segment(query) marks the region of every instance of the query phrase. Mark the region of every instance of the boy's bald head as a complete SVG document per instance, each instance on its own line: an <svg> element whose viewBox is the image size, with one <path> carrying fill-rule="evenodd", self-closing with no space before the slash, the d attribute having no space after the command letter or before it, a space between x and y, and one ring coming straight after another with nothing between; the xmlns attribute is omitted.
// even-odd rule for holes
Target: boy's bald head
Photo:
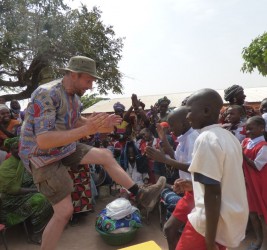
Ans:
<svg viewBox="0 0 267 250"><path fill-rule="evenodd" d="M218 92L212 89L206 88L205 89L201 89L193 93L188 100L187 103L190 103L196 101L205 105L211 105L218 109L221 109L223 104L223 101L221 97Z"/></svg>
<svg viewBox="0 0 267 250"><path fill-rule="evenodd" d="M187 106L190 107L190 118L192 124L194 119L194 124L198 123L195 127L192 125L195 128L200 128L213 124L218 123L218 119L220 111L223 105L223 101L221 97L218 92L212 89L211 89L205 88L207 89L202 89L197 91L191 95L187 102Z"/></svg>
<svg viewBox="0 0 267 250"><path fill-rule="evenodd" d="M181 106L181 107L174 109L168 116L168 122L171 122L176 120L185 121L186 119L186 117L188 113L188 108L184 106Z"/></svg>
<svg viewBox="0 0 267 250"><path fill-rule="evenodd" d="M223 105L223 101L221 97L218 92L212 89L211 89L205 88L207 89L202 89L195 92L191 95L187 102L189 106L190 105L194 102L198 102L201 105L206 106L210 106L213 110L214 112L218 112L218 115Z"/></svg>
<svg viewBox="0 0 267 250"><path fill-rule="evenodd" d="M173 132L175 136L179 136L187 132L191 127L191 126L188 120L187 121L188 108L183 106L178 108L177 108L170 113L168 117L168 122L170 126L171 131Z"/></svg>

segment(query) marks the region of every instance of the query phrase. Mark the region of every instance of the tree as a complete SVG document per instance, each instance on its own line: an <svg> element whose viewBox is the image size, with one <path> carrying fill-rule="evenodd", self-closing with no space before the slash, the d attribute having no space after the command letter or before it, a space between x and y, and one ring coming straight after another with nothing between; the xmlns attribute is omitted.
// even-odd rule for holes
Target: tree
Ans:
<svg viewBox="0 0 267 250"><path fill-rule="evenodd" d="M61 76L58 69L65 66L68 62L71 56L78 55L88 56L96 61L98 73L104 80L98 80L97 88L100 94L107 94L108 89L115 93L122 93L123 87L121 83L122 74L118 69L118 63L121 58L121 53L123 46L123 38L116 38L112 26L107 26L102 23L101 18L101 11L95 7L89 12L86 6L82 5L81 9L72 10L61 0L2 0L0 3L0 91L11 92L16 92L16 94L7 94L3 96L8 101L14 98L21 100L30 97L31 94L39 85Z"/></svg>
<svg viewBox="0 0 267 250"><path fill-rule="evenodd" d="M95 94L82 96L81 98L82 106L82 110L84 110L98 102L102 100L109 100L109 98L98 97L96 93Z"/></svg>
<svg viewBox="0 0 267 250"><path fill-rule="evenodd" d="M267 34L266 32L259 36L252 41L249 46L244 48L242 52L242 56L245 62L244 62L241 70L244 72L248 72L250 73L254 71L254 69L258 69L259 73L266 77L267 73Z"/></svg>

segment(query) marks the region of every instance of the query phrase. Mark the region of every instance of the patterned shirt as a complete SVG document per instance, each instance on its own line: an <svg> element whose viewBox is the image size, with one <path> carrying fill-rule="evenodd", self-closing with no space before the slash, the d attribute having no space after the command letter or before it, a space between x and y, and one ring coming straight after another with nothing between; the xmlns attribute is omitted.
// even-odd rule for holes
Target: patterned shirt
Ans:
<svg viewBox="0 0 267 250"><path fill-rule="evenodd" d="M29 171L29 161L31 161L35 167L39 168L62 159L63 158L69 155L76 150L76 142L75 142L59 147L52 148L44 150L39 148L36 141L36 136L51 131L67 131L74 128L75 124L80 117L80 108L81 104L80 99L77 95L71 95L67 94L60 80L57 80L52 82L42 85L33 92L31 99L26 111L25 118L21 131L20 152L20 156L25 166Z"/></svg>

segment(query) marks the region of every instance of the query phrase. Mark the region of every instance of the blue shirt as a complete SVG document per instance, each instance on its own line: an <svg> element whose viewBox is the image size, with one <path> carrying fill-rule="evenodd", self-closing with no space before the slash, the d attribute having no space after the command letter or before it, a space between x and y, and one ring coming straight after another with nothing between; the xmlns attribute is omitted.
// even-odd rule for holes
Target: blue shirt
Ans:
<svg viewBox="0 0 267 250"><path fill-rule="evenodd" d="M20 153L19 153L25 167L29 170L29 160L33 163L35 167L39 168L62 159L76 150L76 142L70 143L70 144L45 150L39 148L36 141L36 136L51 131L67 131L74 128L75 124L80 117L80 104L81 106L80 98L76 95L68 95L65 90L62 83L58 80L42 85L33 92L30 102L26 110L25 119L21 130Z"/></svg>

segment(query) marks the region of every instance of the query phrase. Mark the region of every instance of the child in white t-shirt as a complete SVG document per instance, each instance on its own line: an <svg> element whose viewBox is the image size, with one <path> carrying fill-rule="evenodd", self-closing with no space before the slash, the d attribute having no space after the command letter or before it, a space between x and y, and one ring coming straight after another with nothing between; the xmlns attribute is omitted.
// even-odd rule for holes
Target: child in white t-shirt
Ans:
<svg viewBox="0 0 267 250"><path fill-rule="evenodd" d="M218 123L219 114L223 104L222 98L215 90L209 89L202 89L192 94L187 102L188 112L187 117L193 129L198 129L200 134L194 143L193 158L188 170L191 172L193 184L195 207L188 216L188 221L176 248L176 250L190 250L194 249L203 250L223 250L237 247L244 238L248 217L248 204L246 194L246 190L242 166L242 149L240 144L233 134L222 128ZM187 180L179 183L182 190L187 191L193 190L188 184L191 182Z"/></svg>

